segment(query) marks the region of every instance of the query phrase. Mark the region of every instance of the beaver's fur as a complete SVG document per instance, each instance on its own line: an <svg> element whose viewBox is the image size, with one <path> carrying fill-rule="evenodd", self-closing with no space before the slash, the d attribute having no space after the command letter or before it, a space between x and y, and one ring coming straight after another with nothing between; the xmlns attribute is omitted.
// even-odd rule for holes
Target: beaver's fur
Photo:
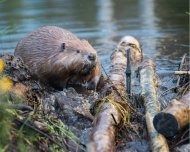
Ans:
<svg viewBox="0 0 190 152"><path fill-rule="evenodd" d="M34 31L26 37L21 40L17 45L15 52L15 56L21 57L24 62L28 67L33 77L39 79L44 82L48 83L56 88L62 88L66 86L69 82L73 82L78 83L87 84L87 87L91 89L96 88L99 81L101 75L101 71L96 50L85 40L80 40L77 36L70 32L66 30L59 27L53 26L47 26L38 29Z"/></svg>

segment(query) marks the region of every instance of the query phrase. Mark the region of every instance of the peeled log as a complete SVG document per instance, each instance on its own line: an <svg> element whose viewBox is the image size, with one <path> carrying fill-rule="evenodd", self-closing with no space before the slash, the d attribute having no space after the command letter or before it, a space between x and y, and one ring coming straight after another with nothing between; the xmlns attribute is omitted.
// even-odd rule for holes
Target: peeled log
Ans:
<svg viewBox="0 0 190 152"><path fill-rule="evenodd" d="M174 99L173 102L172 100L169 106L161 112L156 115L153 122L155 127L157 131L165 136L169 137L173 136L187 125L188 125L190 117L190 92L189 92L179 100Z"/></svg>
<svg viewBox="0 0 190 152"><path fill-rule="evenodd" d="M148 59L149 60L144 60L144 61L141 68L140 73L141 92L141 94L143 98L146 112L145 117L148 131L151 142L151 147L153 152L169 152L169 150L165 137L157 132L154 127L153 124L153 119L156 114L160 111L160 106L156 92L157 92L156 85L155 67L155 66L152 60Z"/></svg>
<svg viewBox="0 0 190 152"><path fill-rule="evenodd" d="M121 116L116 106L114 106L111 102L108 102L104 103L101 110L98 114L98 116L95 121L94 127L92 133L90 137L90 142L88 145L88 151L91 152L111 152L115 151L115 140L116 126L121 120ZM110 79L119 92L122 96L125 96L125 76L126 58L121 51L117 51L113 54L112 59L112 67ZM107 98L115 102L118 102L122 100L120 96L114 91L112 91L112 92Z"/></svg>
<svg viewBox="0 0 190 152"><path fill-rule="evenodd" d="M131 37L125 37L127 38L123 40L127 44L129 43L128 41L133 44L135 41L134 45L138 47L134 48L130 47L132 46L126 45L121 47L125 43L120 43L116 51L112 54L111 59L112 66L111 67L110 76L109 78L112 85L112 90L109 96L104 98L105 99L109 102L104 103L94 122L94 127L90 136L90 142L87 146L87 151L92 152L111 152L115 151L115 143L116 127L120 122L122 118L122 115L119 109L116 105L116 103L119 105L118 103L126 102L125 100L124 102L126 95L125 86L126 78L126 74L125 76L127 58L126 57L126 50L130 48L132 53L130 54L135 54L133 51L139 52L140 48L138 46L141 46L135 44L139 41ZM125 113L125 118L127 114L128 113ZM121 109L125 107L120 107ZM125 111L128 112L130 111Z"/></svg>

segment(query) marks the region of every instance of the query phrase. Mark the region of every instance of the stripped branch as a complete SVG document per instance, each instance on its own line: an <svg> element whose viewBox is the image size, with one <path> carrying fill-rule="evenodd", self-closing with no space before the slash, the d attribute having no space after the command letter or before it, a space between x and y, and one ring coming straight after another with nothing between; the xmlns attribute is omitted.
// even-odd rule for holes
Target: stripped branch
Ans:
<svg viewBox="0 0 190 152"><path fill-rule="evenodd" d="M125 90L125 74L126 58L121 51L116 51L112 56L112 66L110 78L109 78L112 82L115 87L116 87L117 91L116 91L112 90L111 94L107 97L103 98L107 101L105 102L104 102L98 115L94 123L94 127L92 132L90 136L90 142L87 147L88 147L88 151L93 152L111 152L115 150L115 145L114 141L115 141L116 128L117 124L119 124L121 120L121 114L118 109L116 105L115 107L115 103L121 102L123 101L121 97L126 95ZM117 90L118 91L121 96L118 95Z"/></svg>
<svg viewBox="0 0 190 152"><path fill-rule="evenodd" d="M179 66L178 71L181 71L183 68L187 54L183 54L185 55L183 56ZM179 76L178 75L177 85L176 83L176 87L177 89L180 84L180 81L181 77Z"/></svg>
<svg viewBox="0 0 190 152"><path fill-rule="evenodd" d="M167 143L165 137L160 134L156 131L153 125L153 119L156 114L156 113L160 111L160 104L159 104L157 95L156 91L156 82L157 82L155 74L155 66L152 60L149 59L144 61L141 68L140 73L141 88L142 88L141 92L142 98L143 96L146 112L145 116L146 118L146 122L148 130L149 136L150 136L151 144L152 151L159 152L167 152L169 151Z"/></svg>
<svg viewBox="0 0 190 152"><path fill-rule="evenodd" d="M172 74L179 75L190 75L190 71L167 71L163 73L159 73L159 75L163 76L167 76Z"/></svg>

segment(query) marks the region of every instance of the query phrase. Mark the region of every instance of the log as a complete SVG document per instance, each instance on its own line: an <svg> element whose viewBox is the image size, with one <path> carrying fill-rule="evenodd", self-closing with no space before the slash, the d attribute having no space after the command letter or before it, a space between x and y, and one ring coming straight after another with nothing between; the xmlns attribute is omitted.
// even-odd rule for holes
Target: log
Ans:
<svg viewBox="0 0 190 152"><path fill-rule="evenodd" d="M125 90L126 74L125 74L127 58L126 57L126 51L129 47L133 52L133 49L129 46L125 47L125 49L119 47L121 46L119 44L118 47L115 52L111 55L111 63L112 63L109 80L110 80L112 87L111 93L106 97L103 100L107 101L105 102L104 102L94 122L94 127L90 135L89 143L87 146L87 151L92 152L111 152L115 151L115 138L117 125L122 121L127 121L129 114L129 108L130 106L123 107L123 106L126 102L126 92Z"/></svg>
<svg viewBox="0 0 190 152"><path fill-rule="evenodd" d="M167 108L160 112L155 116L153 121L155 129L160 133L167 137L171 137L175 135L187 125L189 124L190 114L190 92L189 92L179 100L173 99L167 107Z"/></svg>
<svg viewBox="0 0 190 152"><path fill-rule="evenodd" d="M157 82L155 74L155 66L152 60L148 59L142 63L142 65L140 71L140 77L141 91L141 95L143 98L145 106L145 117L148 131L151 143L151 148L153 152L169 152L169 150L165 137L157 132L154 127L153 124L153 119L156 114L160 111L160 105L158 100L157 93L156 82Z"/></svg>
<svg viewBox="0 0 190 152"><path fill-rule="evenodd" d="M90 142L88 145L88 151L91 152L111 152L115 150L115 145L114 140L115 142L116 125L121 121L121 116L116 106L111 102L108 102L104 103L94 123L94 127L91 135L90 136ZM121 53L123 52L116 51L113 56L112 59L112 69L111 74L112 72L110 79L115 86L119 92L120 94L125 95L125 84L124 86L125 79L125 75L126 57ZM117 102L121 100L121 99L115 91L114 91L106 98L115 102Z"/></svg>

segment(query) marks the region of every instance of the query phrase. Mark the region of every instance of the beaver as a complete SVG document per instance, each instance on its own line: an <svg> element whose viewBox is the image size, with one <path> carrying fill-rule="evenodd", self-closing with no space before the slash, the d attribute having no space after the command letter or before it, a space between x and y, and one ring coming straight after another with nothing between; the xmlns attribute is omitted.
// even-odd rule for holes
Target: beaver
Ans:
<svg viewBox="0 0 190 152"><path fill-rule="evenodd" d="M130 55L131 63L133 64L137 64L141 62L142 62L142 51L141 46L139 42L135 37L131 36L125 36L122 38L121 39L117 47L117 49L118 49L125 52L126 54L127 49L131 48L130 49Z"/></svg>
<svg viewBox="0 0 190 152"><path fill-rule="evenodd" d="M46 26L38 29L34 31L26 37L19 41L16 47L14 54L22 59L24 63L28 66L32 76L36 79L38 79L42 82L48 83L52 86L57 89L61 89L65 87L70 83L79 83L84 85L90 89L95 89L97 86L101 76L101 69L96 50L90 45L88 41L80 39L73 33L65 29L55 26Z"/></svg>

